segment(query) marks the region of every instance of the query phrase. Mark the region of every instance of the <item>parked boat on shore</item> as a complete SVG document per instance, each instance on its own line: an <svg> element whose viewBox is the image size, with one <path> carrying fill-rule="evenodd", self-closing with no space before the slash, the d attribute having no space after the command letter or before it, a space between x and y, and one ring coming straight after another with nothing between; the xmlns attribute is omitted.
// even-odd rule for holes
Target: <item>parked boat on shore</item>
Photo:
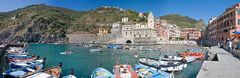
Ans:
<svg viewBox="0 0 240 78"><path fill-rule="evenodd" d="M127 64L116 64L114 67L113 73L114 71L115 78L138 78L138 76L136 72L134 70L131 65Z"/></svg>
<svg viewBox="0 0 240 78"><path fill-rule="evenodd" d="M91 75L91 78L115 78L113 74L107 70L101 67L99 67L95 69Z"/></svg>

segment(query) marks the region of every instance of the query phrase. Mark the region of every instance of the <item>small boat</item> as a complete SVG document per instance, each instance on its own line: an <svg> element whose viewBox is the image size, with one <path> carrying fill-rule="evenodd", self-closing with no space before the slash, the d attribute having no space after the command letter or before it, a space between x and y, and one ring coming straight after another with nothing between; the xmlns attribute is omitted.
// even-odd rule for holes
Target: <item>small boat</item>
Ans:
<svg viewBox="0 0 240 78"><path fill-rule="evenodd" d="M194 57L189 56L187 57L183 57L186 61L188 63L195 61L197 59Z"/></svg>
<svg viewBox="0 0 240 78"><path fill-rule="evenodd" d="M195 58L196 59L204 59L204 53L202 52L182 52L177 54L181 55L179 56L185 57L189 57L190 56Z"/></svg>
<svg viewBox="0 0 240 78"><path fill-rule="evenodd" d="M134 53L134 57L137 58L139 57L138 53Z"/></svg>
<svg viewBox="0 0 240 78"><path fill-rule="evenodd" d="M172 56L164 55L163 59L162 57L161 60L166 61L182 61L183 59L183 57Z"/></svg>
<svg viewBox="0 0 240 78"><path fill-rule="evenodd" d="M5 51L7 51L9 53L14 53L25 52L25 49L20 47L9 47L9 49Z"/></svg>
<svg viewBox="0 0 240 78"><path fill-rule="evenodd" d="M41 70L36 70L29 68L24 68L20 69L9 69L7 70L3 73L4 77L5 78L21 78L27 75L34 73L38 71L39 71Z"/></svg>
<svg viewBox="0 0 240 78"><path fill-rule="evenodd" d="M26 55L21 55L9 54L7 57L10 62L24 62L33 61L37 59L37 57L36 56Z"/></svg>
<svg viewBox="0 0 240 78"><path fill-rule="evenodd" d="M91 78L114 78L114 75L112 73L105 69L101 67L99 67L95 69L91 75Z"/></svg>
<svg viewBox="0 0 240 78"><path fill-rule="evenodd" d="M113 73L114 71L115 78L138 78L138 76L136 72L134 70L131 65L127 64L116 64L114 67Z"/></svg>
<svg viewBox="0 0 240 78"><path fill-rule="evenodd" d="M89 52L104 52L100 49L90 49Z"/></svg>
<svg viewBox="0 0 240 78"><path fill-rule="evenodd" d="M73 52L71 51L66 51L64 52L63 52L58 53L64 55L73 54Z"/></svg>
<svg viewBox="0 0 240 78"><path fill-rule="evenodd" d="M135 67L135 69L139 76L143 78L170 78L170 74L166 72L164 72L160 70L156 71L158 70L154 70L150 68L146 67L142 65L136 64Z"/></svg>
<svg viewBox="0 0 240 78"><path fill-rule="evenodd" d="M155 68L157 71L159 69L163 71L170 71L168 72L173 71L180 71L187 67L187 64L182 62L174 61L163 61L158 59L150 58L143 58L139 59L139 64L142 65L149 67Z"/></svg>
<svg viewBox="0 0 240 78"><path fill-rule="evenodd" d="M61 71L61 66L56 66L54 67L48 68L41 71L42 72L33 73L29 75L22 77L25 78L59 78L60 76L60 74L62 70Z"/></svg>
<svg viewBox="0 0 240 78"><path fill-rule="evenodd" d="M68 75L61 78L78 78L76 76L69 74L71 75Z"/></svg>
<svg viewBox="0 0 240 78"><path fill-rule="evenodd" d="M41 69L43 68L43 62L45 61L41 60L35 60L37 61L23 62L11 62L9 63L10 69L17 69L29 67L30 68L36 69L36 67L40 67L38 68Z"/></svg>
<svg viewBox="0 0 240 78"><path fill-rule="evenodd" d="M76 78L78 77L74 76L74 71L75 70L71 69L70 74L66 76L62 77L63 78Z"/></svg>

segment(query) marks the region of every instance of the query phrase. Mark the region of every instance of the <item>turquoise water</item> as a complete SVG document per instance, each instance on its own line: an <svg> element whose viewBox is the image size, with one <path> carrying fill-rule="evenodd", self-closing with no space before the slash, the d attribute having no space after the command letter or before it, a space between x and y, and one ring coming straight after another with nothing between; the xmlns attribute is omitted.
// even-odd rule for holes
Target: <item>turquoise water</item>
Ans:
<svg viewBox="0 0 240 78"><path fill-rule="evenodd" d="M59 45L51 44L30 44L27 50L32 54L38 55L42 58L45 57L47 58L45 67L49 67L60 64L58 63L61 62L63 63L62 71L63 69L61 76L64 76L69 74L70 69L74 69L75 75L76 76L80 78L81 77L85 78L89 78L92 72L97 66L98 64L102 64L102 67L112 72L112 69L117 60L118 57L119 59L119 63L128 63L132 65L137 64L137 58L136 58L133 56L136 51L126 50L105 49L104 48L102 53L96 52L89 52L89 48L78 47L78 46L66 44L57 44ZM179 72L175 73L176 78L195 78L201 66L202 61L196 61L188 65L188 67L181 72ZM157 58L160 52L164 54L164 52L159 51L157 52L140 52L140 57L152 57ZM58 53L63 52L67 50L70 50L75 53L71 55L62 55ZM186 49L181 49L181 50L185 50ZM176 50L179 51L181 51L180 50Z"/></svg>

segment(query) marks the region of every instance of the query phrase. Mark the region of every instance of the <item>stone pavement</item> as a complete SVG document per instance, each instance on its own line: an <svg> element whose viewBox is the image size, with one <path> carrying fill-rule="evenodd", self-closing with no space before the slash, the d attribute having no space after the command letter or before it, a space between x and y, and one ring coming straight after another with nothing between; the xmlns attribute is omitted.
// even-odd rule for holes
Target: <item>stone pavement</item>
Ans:
<svg viewBox="0 0 240 78"><path fill-rule="evenodd" d="M197 78L240 78L240 60L234 57L233 57L231 53L229 53L223 49L217 47L213 47L208 51L214 54L217 54L218 60L219 61L204 61L204 62L201 69L200 70L197 76Z"/></svg>

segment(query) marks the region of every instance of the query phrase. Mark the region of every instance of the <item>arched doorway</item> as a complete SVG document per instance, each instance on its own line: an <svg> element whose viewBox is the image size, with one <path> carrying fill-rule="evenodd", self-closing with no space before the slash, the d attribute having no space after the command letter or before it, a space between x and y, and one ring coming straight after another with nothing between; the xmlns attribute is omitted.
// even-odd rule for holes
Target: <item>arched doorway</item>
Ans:
<svg viewBox="0 0 240 78"><path fill-rule="evenodd" d="M126 43L128 43L128 44L133 42L131 40L127 40Z"/></svg>

